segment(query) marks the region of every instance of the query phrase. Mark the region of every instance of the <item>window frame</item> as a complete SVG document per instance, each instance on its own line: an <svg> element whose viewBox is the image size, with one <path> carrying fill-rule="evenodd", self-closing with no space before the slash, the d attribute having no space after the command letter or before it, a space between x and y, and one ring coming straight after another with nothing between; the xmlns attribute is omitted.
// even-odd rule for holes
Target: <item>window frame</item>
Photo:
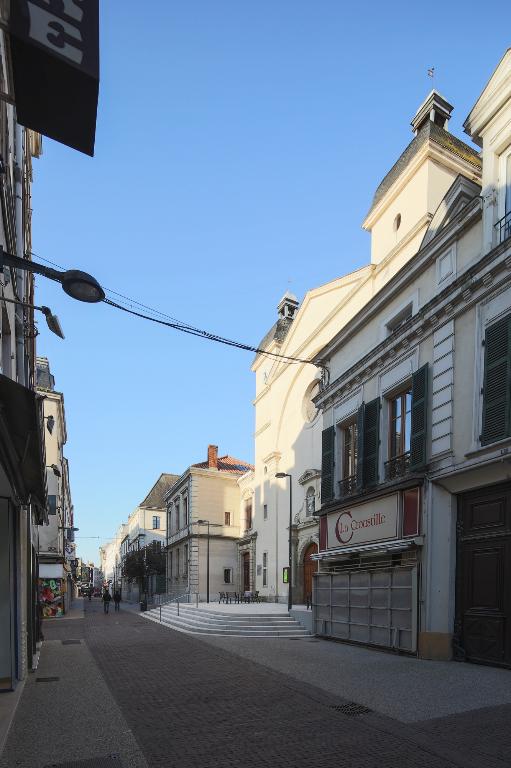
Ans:
<svg viewBox="0 0 511 768"><path fill-rule="evenodd" d="M412 382L411 381L397 391L386 396L388 411L387 426L388 430L387 451L387 461L401 458L410 452L411 426L412 398ZM393 452L393 446L395 435L392 423L401 418L402 428L400 439L400 448L405 449L398 452ZM399 400L401 401L401 411L399 416L393 417L392 410L393 404ZM405 406L404 411L404 420L403 417L403 401ZM408 439L408 450L405 446ZM407 430L407 414L409 417ZM407 403L409 403L409 409L407 410Z"/></svg>
<svg viewBox="0 0 511 768"><path fill-rule="evenodd" d="M262 584L263 588L268 586L267 581L268 581L267 577L268 567L268 552L264 550L263 554L262 567Z"/></svg>
<svg viewBox="0 0 511 768"><path fill-rule="evenodd" d="M157 515L153 515L152 518L152 530L159 530L160 528L161 517ZM157 521L157 523L155 526L155 521Z"/></svg>
<svg viewBox="0 0 511 768"><path fill-rule="evenodd" d="M230 527L231 525L231 512L229 511L224 511L224 524L226 527Z"/></svg>
<svg viewBox="0 0 511 768"><path fill-rule="evenodd" d="M233 571L232 567L228 567L223 569L224 575L224 584L233 584ZM226 579L226 574L228 574L228 579Z"/></svg>

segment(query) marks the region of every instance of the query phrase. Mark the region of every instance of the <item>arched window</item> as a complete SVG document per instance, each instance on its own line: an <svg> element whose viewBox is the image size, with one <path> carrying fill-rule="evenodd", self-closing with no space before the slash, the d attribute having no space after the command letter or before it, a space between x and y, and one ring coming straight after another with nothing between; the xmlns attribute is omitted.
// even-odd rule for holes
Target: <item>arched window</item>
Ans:
<svg viewBox="0 0 511 768"><path fill-rule="evenodd" d="M313 487L309 487L306 493L306 516L313 516L315 513L315 491Z"/></svg>

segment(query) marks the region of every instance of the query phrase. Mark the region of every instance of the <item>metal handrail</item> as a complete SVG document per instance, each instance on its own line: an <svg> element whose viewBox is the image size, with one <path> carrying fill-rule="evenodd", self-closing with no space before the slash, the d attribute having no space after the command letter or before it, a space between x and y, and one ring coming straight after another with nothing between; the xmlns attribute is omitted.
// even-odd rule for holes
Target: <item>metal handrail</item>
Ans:
<svg viewBox="0 0 511 768"><path fill-rule="evenodd" d="M355 473L339 481L339 491L341 499L355 494L357 490L357 477Z"/></svg>
<svg viewBox="0 0 511 768"><path fill-rule="evenodd" d="M190 591L178 596L160 595L157 597L163 598L165 597L169 599L164 600L160 600L156 607L159 607L159 620L161 624L162 618L162 612L161 614L162 605L168 604L176 602L177 606L177 615L180 615L179 611L180 601L183 602L190 603ZM198 599L199 593L197 592L195 593L196 601L196 607L198 607Z"/></svg>
<svg viewBox="0 0 511 768"><path fill-rule="evenodd" d="M394 457L385 463L385 479L390 480L405 476L410 472L410 451Z"/></svg>
<svg viewBox="0 0 511 768"><path fill-rule="evenodd" d="M502 243L505 240L511 237L511 211L508 211L495 225L496 230L498 239L498 245Z"/></svg>

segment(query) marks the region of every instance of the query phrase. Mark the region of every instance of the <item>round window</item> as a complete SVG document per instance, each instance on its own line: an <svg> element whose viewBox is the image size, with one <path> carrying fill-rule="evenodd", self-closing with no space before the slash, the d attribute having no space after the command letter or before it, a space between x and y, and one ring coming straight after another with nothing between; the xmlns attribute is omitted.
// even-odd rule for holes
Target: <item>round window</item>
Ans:
<svg viewBox="0 0 511 768"><path fill-rule="evenodd" d="M318 381L314 381L307 389L304 396L302 410L304 418L309 423L313 422L317 415L318 411L312 399L319 393L320 386Z"/></svg>

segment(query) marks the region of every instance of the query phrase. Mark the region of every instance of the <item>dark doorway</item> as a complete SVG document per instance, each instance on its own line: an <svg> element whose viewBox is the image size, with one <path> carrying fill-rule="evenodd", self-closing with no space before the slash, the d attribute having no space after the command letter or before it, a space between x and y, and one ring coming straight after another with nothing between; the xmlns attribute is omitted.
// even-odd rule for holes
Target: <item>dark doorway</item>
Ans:
<svg viewBox="0 0 511 768"><path fill-rule="evenodd" d="M457 576L455 654L470 661L511 667L511 484L483 488L460 496L458 510L457 543Z"/></svg>
<svg viewBox="0 0 511 768"><path fill-rule="evenodd" d="M250 554L246 551L243 555L243 591L250 591L251 588L250 583Z"/></svg>
<svg viewBox="0 0 511 768"><path fill-rule="evenodd" d="M311 555L318 553L318 547L316 543L311 543L304 552L303 561L303 603L307 603L307 598L312 599L312 586L313 574L318 570L318 562L311 559Z"/></svg>

